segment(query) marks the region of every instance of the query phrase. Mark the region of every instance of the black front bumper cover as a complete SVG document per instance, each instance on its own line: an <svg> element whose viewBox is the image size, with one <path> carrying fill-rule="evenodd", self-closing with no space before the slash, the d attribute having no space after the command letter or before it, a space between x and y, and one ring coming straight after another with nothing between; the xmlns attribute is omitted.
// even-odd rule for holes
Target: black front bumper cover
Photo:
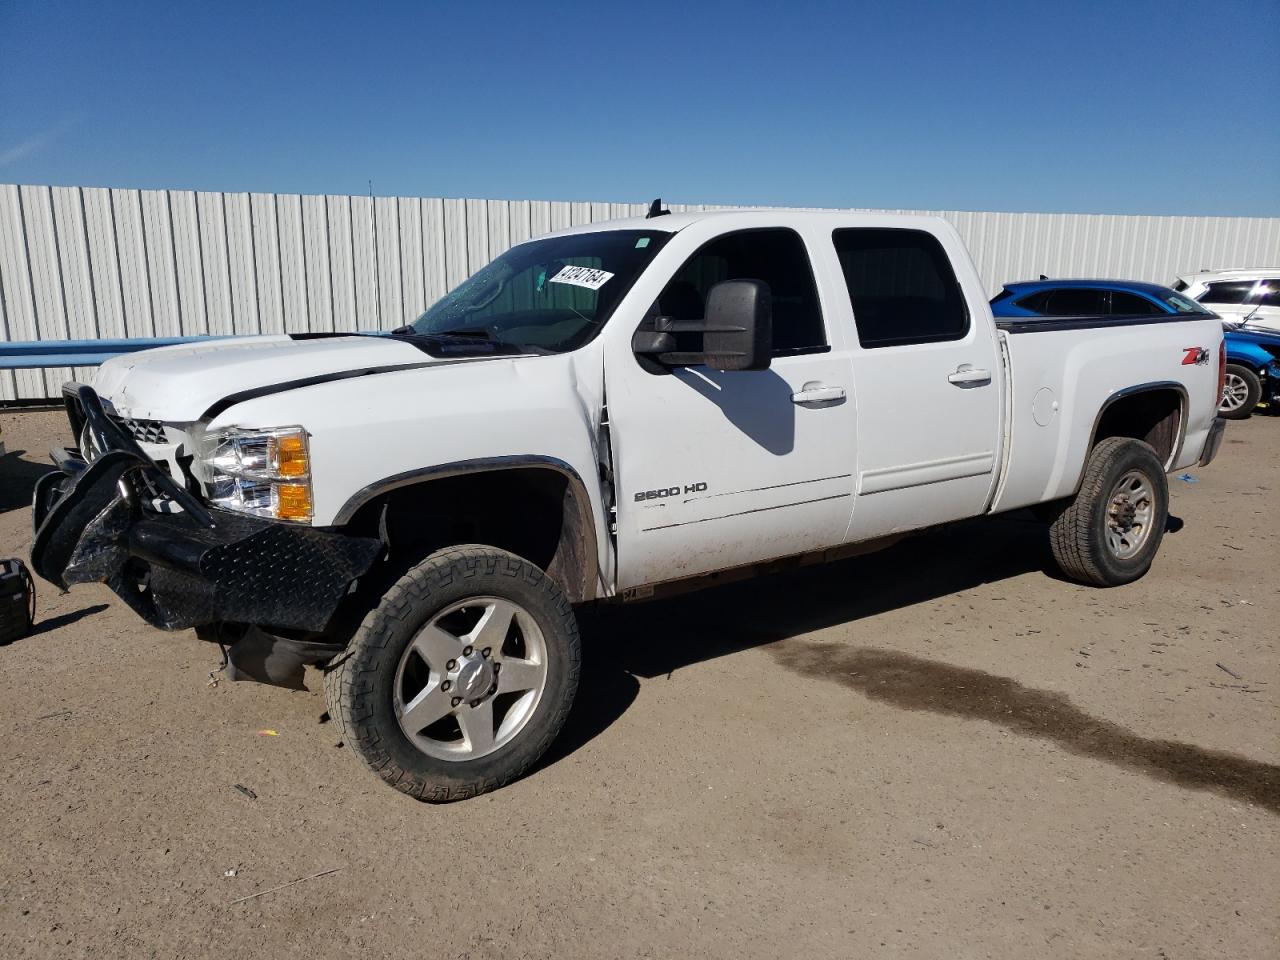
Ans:
<svg viewBox="0 0 1280 960"><path fill-rule="evenodd" d="M199 500L146 455L131 436L107 416L99 396L87 385L69 384L64 388L73 429L90 431L99 454L89 462L70 449L54 454L60 469L39 479L34 493L32 566L39 575L65 589L73 583L104 582L148 623L166 630L229 622L305 631L323 631L354 580L366 573L382 549L381 541L205 508ZM157 512L157 505L173 510L178 512Z"/></svg>

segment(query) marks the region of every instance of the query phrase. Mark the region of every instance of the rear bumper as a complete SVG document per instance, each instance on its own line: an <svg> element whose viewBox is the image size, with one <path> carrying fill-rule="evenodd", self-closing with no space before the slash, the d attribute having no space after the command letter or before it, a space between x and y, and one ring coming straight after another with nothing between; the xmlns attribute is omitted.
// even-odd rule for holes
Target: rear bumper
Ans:
<svg viewBox="0 0 1280 960"><path fill-rule="evenodd" d="M1214 419L1210 429L1198 465L1207 466L1216 456L1222 443L1227 421L1219 417Z"/></svg>
<svg viewBox="0 0 1280 960"><path fill-rule="evenodd" d="M32 566L43 578L64 588L76 583L104 582L149 624L170 630L221 622L234 622L308 631L323 631L353 582L368 570L381 549L380 541L208 509L147 457L134 440L108 419L94 390L78 384L73 390L86 429L93 431L96 448L102 451L89 462L72 450L54 452L58 470L39 479L34 493Z"/></svg>

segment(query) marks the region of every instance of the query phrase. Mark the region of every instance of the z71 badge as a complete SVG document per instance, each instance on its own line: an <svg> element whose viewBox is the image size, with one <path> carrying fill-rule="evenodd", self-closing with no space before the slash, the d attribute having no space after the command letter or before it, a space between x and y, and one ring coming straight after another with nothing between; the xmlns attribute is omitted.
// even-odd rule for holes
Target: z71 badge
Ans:
<svg viewBox="0 0 1280 960"><path fill-rule="evenodd" d="M1182 365L1207 365L1210 357L1210 351L1202 347L1192 347L1190 348L1184 348L1184 356L1182 360Z"/></svg>
<svg viewBox="0 0 1280 960"><path fill-rule="evenodd" d="M705 492L709 487L705 481L682 485L677 484L669 487L637 492L634 496L635 502L664 499L671 497Z"/></svg>

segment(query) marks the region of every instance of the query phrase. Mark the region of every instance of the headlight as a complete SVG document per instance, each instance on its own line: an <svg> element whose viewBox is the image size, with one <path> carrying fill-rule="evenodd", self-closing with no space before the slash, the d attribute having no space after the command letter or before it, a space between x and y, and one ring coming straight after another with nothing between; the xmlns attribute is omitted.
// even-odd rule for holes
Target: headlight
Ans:
<svg viewBox="0 0 1280 960"><path fill-rule="evenodd" d="M257 430L233 429L206 434L201 443L201 459L204 465L210 504L258 516L303 522L309 522L312 516L312 494L307 433L301 426Z"/></svg>

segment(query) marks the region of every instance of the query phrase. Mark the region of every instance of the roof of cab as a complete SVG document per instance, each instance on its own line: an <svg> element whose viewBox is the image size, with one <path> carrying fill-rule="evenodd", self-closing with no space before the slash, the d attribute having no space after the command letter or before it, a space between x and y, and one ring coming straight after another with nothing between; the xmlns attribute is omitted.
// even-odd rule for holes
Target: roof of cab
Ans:
<svg viewBox="0 0 1280 960"><path fill-rule="evenodd" d="M790 209L786 208L736 208L716 210L675 212L654 217L633 217L587 223L559 230L535 239L608 230L643 230L676 233L696 222L711 219L759 221L761 215L767 215L781 224L794 224L800 222L858 223L873 226L900 224L910 221L920 225L946 223L945 218L912 214L901 214L855 211Z"/></svg>

